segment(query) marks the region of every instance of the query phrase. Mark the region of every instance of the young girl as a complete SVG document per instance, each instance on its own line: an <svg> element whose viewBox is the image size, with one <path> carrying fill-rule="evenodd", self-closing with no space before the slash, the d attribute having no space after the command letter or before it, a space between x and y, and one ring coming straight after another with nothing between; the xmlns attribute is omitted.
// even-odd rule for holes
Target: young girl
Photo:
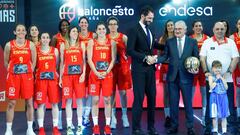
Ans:
<svg viewBox="0 0 240 135"><path fill-rule="evenodd" d="M106 38L106 27L104 23L103 22L99 22L96 27L96 30L97 38L88 42L88 48L87 53L88 59L88 63L91 69L89 77L89 93L92 97L92 116L94 125L93 130L93 135L100 135L100 129L98 125L98 114L99 110L98 106L100 98L100 94L102 90L102 96L104 97L106 125L104 129L104 134L107 135L113 134L111 132L110 124L111 114L111 98L113 86L113 76L112 69L114 65L116 54L116 46L115 42L111 40Z"/></svg>
<svg viewBox="0 0 240 135"><path fill-rule="evenodd" d="M114 78L113 93L111 99L112 109L111 128L115 130L117 122L116 115L116 100L115 102L116 96L116 87L118 87L119 95L120 93L120 98L122 109L122 119L123 127L129 127L129 123L127 113L127 90L131 88L132 86L131 73L130 68L130 64L126 55L127 37L127 36L122 33L118 32L119 22L118 18L111 16L113 17L109 17L107 21L110 34L107 35L107 38L111 39L115 41L117 45L117 58L116 63L113 69Z"/></svg>
<svg viewBox="0 0 240 135"><path fill-rule="evenodd" d="M227 92L228 86L226 81L222 75L221 76L222 65L220 61L215 60L215 61L212 62L212 71L213 75L211 75L208 77L210 89L209 92L211 93L210 96L210 100L209 104L210 108L210 116L212 119L213 128L212 130L213 134L218 134L218 118L221 118L222 132L224 135L227 131L227 118L230 114L229 112L228 101Z"/></svg>
<svg viewBox="0 0 240 135"><path fill-rule="evenodd" d="M37 55L36 76L36 87L35 96L35 100L38 105L38 110L37 108L38 114L38 119L39 131L38 135L45 135L44 124L44 120L45 106L46 100L48 97L48 99L52 105L53 128L52 135L58 135L62 134L58 131L58 113L59 109L58 108L59 96L58 81L58 77L57 68L59 58L57 49L49 46L50 41L50 37L48 33L42 33L41 36L41 46L37 48Z"/></svg>
<svg viewBox="0 0 240 135"><path fill-rule="evenodd" d="M69 29L69 41L67 41L65 45L63 43L61 46L60 50L61 54L60 73L60 77L59 84L61 88L62 86L62 91L63 99L66 99L66 111L67 131L67 135L72 135L74 134L72 128L71 129L72 123L72 105L73 93L75 94L77 105L77 114L78 126L76 134L78 135L82 135L82 98L85 97L85 81L84 83L85 77L86 64L85 59L85 47L84 45L79 43L78 38L78 32L79 34L78 28L75 26Z"/></svg>

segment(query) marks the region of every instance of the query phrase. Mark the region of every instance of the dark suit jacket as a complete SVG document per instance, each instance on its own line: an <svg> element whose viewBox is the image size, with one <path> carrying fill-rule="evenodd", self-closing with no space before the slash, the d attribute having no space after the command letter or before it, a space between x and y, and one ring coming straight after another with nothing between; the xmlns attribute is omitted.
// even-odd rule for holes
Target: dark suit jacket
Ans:
<svg viewBox="0 0 240 135"><path fill-rule="evenodd" d="M172 82L175 81L178 71L179 73L179 78L181 83L192 83L194 75L190 73L185 69L184 65L185 59L191 56L195 56L195 57L199 58L199 54L196 40L185 36L185 42L183 52L181 58L179 58L177 43L177 38L175 37L167 40L166 43L163 55L158 57L158 63L161 63L168 59L169 59L169 64L167 76L167 80L168 82Z"/></svg>
<svg viewBox="0 0 240 135"><path fill-rule="evenodd" d="M150 30L153 37L151 38L153 39L152 43L151 48L149 46L147 42L147 36L144 31L140 24L138 23L135 27L131 28L127 33L128 38L127 47L127 54L132 57L132 71L137 72L144 72L148 70L149 69L154 69L155 71L155 66L153 65L149 65L145 62L143 62L145 56L149 55L153 55L153 48L158 48L158 46L154 40L154 35L152 31Z"/></svg>

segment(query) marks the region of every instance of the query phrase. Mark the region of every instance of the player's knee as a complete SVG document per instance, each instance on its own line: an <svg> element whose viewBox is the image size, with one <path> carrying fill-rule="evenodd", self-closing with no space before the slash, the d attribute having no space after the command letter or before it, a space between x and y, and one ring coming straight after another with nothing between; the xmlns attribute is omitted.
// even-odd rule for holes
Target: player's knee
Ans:
<svg viewBox="0 0 240 135"><path fill-rule="evenodd" d="M106 105L109 105L111 102L111 98L109 97L104 97L104 101Z"/></svg>
<svg viewBox="0 0 240 135"><path fill-rule="evenodd" d="M120 93L121 96L126 96L126 91L124 90L123 89Z"/></svg>
<svg viewBox="0 0 240 135"><path fill-rule="evenodd" d="M92 104L95 105L97 105L99 102L99 98L94 97L92 100Z"/></svg>
<svg viewBox="0 0 240 135"><path fill-rule="evenodd" d="M16 101L14 100L10 100L8 103L8 109L14 109L16 104Z"/></svg>

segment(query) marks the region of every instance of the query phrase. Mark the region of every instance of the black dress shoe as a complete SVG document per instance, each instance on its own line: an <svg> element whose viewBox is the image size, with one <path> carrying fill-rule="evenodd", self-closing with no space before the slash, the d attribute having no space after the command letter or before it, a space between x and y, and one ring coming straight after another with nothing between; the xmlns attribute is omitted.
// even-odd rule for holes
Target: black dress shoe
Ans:
<svg viewBox="0 0 240 135"><path fill-rule="evenodd" d="M204 133L204 135L211 135L211 130L207 129L206 129Z"/></svg>
<svg viewBox="0 0 240 135"><path fill-rule="evenodd" d="M212 132L212 134L210 135L218 135L218 132ZM223 134L222 133L222 135L223 135Z"/></svg>
<svg viewBox="0 0 240 135"><path fill-rule="evenodd" d="M150 128L152 129L148 130L148 135L159 135L155 128Z"/></svg>
<svg viewBox="0 0 240 135"><path fill-rule="evenodd" d="M164 126L167 128L171 127L171 121L170 117L166 117L165 121Z"/></svg>
<svg viewBox="0 0 240 135"><path fill-rule="evenodd" d="M132 131L132 135L145 135L145 134L142 130L138 129L139 130L134 130Z"/></svg>
<svg viewBox="0 0 240 135"><path fill-rule="evenodd" d="M187 134L190 135L195 135L195 133L193 129L194 128L189 128Z"/></svg>
<svg viewBox="0 0 240 135"><path fill-rule="evenodd" d="M170 128L167 132L167 134L173 134L178 132L178 129L176 128Z"/></svg>

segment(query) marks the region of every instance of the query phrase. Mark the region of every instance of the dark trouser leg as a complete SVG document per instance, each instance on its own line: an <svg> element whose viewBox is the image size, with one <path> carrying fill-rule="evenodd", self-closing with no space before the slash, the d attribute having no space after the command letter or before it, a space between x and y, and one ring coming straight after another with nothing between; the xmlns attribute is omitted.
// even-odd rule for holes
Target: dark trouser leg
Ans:
<svg viewBox="0 0 240 135"><path fill-rule="evenodd" d="M156 97L156 86L155 71L153 70L151 70L147 72L146 77L146 89L145 87L147 97L148 113L148 128L150 131L153 127L154 129L155 113Z"/></svg>
<svg viewBox="0 0 240 135"><path fill-rule="evenodd" d="M141 128L140 123L141 125L141 121L142 109L144 97L145 87L145 73L139 72L132 72L132 76L133 86L134 99L132 107L132 128L133 130L137 130Z"/></svg>
<svg viewBox="0 0 240 135"><path fill-rule="evenodd" d="M207 100L206 113L205 118L206 130L210 131L212 126L212 121L210 117L210 111L209 108L210 110L209 105L210 93L209 92L210 86L209 88L209 83L210 82L206 81L206 92Z"/></svg>
<svg viewBox="0 0 240 135"><path fill-rule="evenodd" d="M169 90L170 104L170 110L171 124L173 125L170 125L174 128L178 128L178 120L179 106L179 102L180 94L179 87L177 83L178 82L170 82L168 83L169 87L168 86Z"/></svg>
<svg viewBox="0 0 240 135"><path fill-rule="evenodd" d="M183 100L184 102L185 112L186 120L186 124L187 128L193 128L193 116L192 101L192 91L191 93L192 88L192 84L180 84L181 89L182 93Z"/></svg>

